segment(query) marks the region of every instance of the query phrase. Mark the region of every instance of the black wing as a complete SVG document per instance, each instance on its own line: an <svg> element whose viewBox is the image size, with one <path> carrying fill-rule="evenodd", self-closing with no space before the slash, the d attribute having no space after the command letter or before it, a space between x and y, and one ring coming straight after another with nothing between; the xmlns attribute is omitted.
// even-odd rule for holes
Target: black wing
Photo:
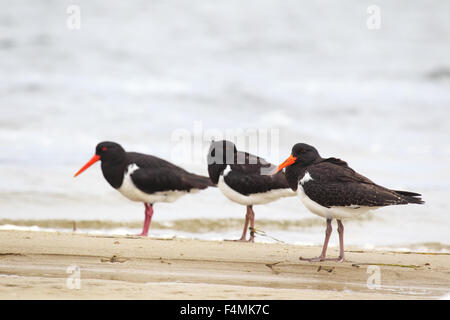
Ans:
<svg viewBox="0 0 450 320"><path fill-rule="evenodd" d="M244 195L248 195L258 193L266 192L277 189L285 189L289 188L288 184L282 171L274 175L248 174L232 170L224 177L226 184L236 191Z"/></svg>
<svg viewBox="0 0 450 320"><path fill-rule="evenodd" d="M212 185L210 178L199 175L193 174L163 159L157 157L145 155L137 153L129 153L129 164L134 163L140 168L136 170L130 175L134 184L141 190L147 193L151 193L161 191L179 190L180 191L189 191L192 189L204 189Z"/></svg>
<svg viewBox="0 0 450 320"><path fill-rule="evenodd" d="M240 172L244 174L257 174L262 175L260 174L266 175L270 174L276 167L276 166L270 163L263 158L257 156L246 152L237 151L235 161L231 166L232 170Z"/></svg>
<svg viewBox="0 0 450 320"><path fill-rule="evenodd" d="M266 192L276 189L285 189L290 188L285 177L284 172L280 172L274 175L269 174L277 167L262 158L245 152L238 152L236 162L238 163L230 165L232 170L224 177L226 183L234 190L244 195Z"/></svg>
<svg viewBox="0 0 450 320"><path fill-rule="evenodd" d="M327 207L336 206L365 206L374 207L412 203L423 203L420 199L414 198L413 194L416 196L421 196L418 194L405 192L405 194L378 185L367 178L359 174L349 167L345 162L337 163L334 161L324 161L308 167L307 171L313 179L305 183L303 186L305 193L309 198L323 206Z"/></svg>

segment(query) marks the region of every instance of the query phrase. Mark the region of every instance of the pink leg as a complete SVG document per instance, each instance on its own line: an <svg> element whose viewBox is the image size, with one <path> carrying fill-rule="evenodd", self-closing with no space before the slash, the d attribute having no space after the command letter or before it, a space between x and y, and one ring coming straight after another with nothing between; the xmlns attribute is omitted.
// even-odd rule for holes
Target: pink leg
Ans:
<svg viewBox="0 0 450 320"><path fill-rule="evenodd" d="M330 236L332 232L331 219L327 219L327 225L325 238L321 255L319 257L307 259L300 258L300 260L304 260L308 261L313 262L323 261L326 260L326 253L329 240Z"/></svg>
<svg viewBox="0 0 450 320"><path fill-rule="evenodd" d="M326 253L329 240L332 231L331 220L332 219L327 219L327 226L325 239L321 255L319 257L308 259L300 259L312 262L325 261L332 261L343 262L344 260L344 244L343 240L344 232L344 228L342 223L341 220L337 220L338 226L339 237L340 247L340 254L338 258L326 258Z"/></svg>
<svg viewBox="0 0 450 320"><path fill-rule="evenodd" d="M253 212L252 211L251 206L247 206L247 210L245 220L244 227L241 238L236 240L225 240L228 241L238 241L242 242L246 241L246 235L248 227L249 221L251 220L251 216Z"/></svg>
<svg viewBox="0 0 450 320"><path fill-rule="evenodd" d="M337 261L342 262L344 261L344 227L341 220L337 220L338 226L339 237L340 249L340 254L338 258L337 257Z"/></svg>
<svg viewBox="0 0 450 320"><path fill-rule="evenodd" d="M152 204L150 204L144 203L145 207L145 221L144 219L143 231L137 236L148 236L148 232L150 225L153 213L153 209Z"/></svg>
<svg viewBox="0 0 450 320"><path fill-rule="evenodd" d="M250 233L250 237L248 241L250 242L254 242L254 219L255 215L253 210L251 205L250 207L249 205L250 213L250 218L249 216L251 230Z"/></svg>

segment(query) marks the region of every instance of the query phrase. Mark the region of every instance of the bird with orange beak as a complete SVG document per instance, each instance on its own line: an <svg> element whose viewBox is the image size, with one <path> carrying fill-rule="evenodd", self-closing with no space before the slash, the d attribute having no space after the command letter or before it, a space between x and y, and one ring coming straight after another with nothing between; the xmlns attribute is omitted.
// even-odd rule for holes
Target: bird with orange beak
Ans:
<svg viewBox="0 0 450 320"><path fill-rule="evenodd" d="M147 236L153 213L153 204L157 202L172 202L184 195L189 193L193 193L213 185L209 178L191 173L167 161L154 156L133 152L127 152L118 144L114 142L102 142L97 145L95 155L74 175L76 177L96 162L101 161L101 168L104 177L110 185L130 200L144 203L145 209L145 219L142 232L138 236Z"/></svg>
<svg viewBox="0 0 450 320"><path fill-rule="evenodd" d="M344 228L342 220L355 217L368 211L391 205L422 204L421 195L413 192L392 190L376 184L372 181L350 168L346 162L336 158L322 158L314 147L303 143L298 143L293 146L291 154L285 161L278 166L276 173L285 168L285 175L289 185L294 191L298 191L298 195L308 210L315 214L325 218L327 222L325 237L321 255L315 258L301 260L316 261L332 260L339 261L344 261ZM331 220L336 218L338 226L340 249L339 257L331 259L326 258L327 247L332 230Z"/></svg>

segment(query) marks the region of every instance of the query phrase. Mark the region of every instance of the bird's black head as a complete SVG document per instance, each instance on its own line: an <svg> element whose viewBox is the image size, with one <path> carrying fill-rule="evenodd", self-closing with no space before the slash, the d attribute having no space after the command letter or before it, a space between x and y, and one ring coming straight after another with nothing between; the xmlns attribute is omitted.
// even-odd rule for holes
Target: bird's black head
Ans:
<svg viewBox="0 0 450 320"><path fill-rule="evenodd" d="M318 158L319 159L321 158L317 150L313 146L306 144L302 143L298 143L293 146L291 153L291 156L295 158L295 163L301 164L303 166L307 166L316 162Z"/></svg>
<svg viewBox="0 0 450 320"><path fill-rule="evenodd" d="M294 165L302 167L305 167L312 164L321 159L321 157L318 152L314 147L307 144L302 143L298 143L293 146L290 156L282 163L278 167L276 171L277 172L281 171L283 168L288 167Z"/></svg>
<svg viewBox="0 0 450 320"><path fill-rule="evenodd" d="M117 143L105 141L100 143L96 146L96 150L95 155L75 174L75 178L89 167L96 162L100 160L104 163L106 162L111 163L119 162L123 160L126 154L125 150Z"/></svg>
<svg viewBox="0 0 450 320"><path fill-rule="evenodd" d="M237 149L234 143L230 141L224 140L218 141L212 141L207 156L209 177L214 184L217 184L219 179L220 175L228 164L234 164L236 157Z"/></svg>
<svg viewBox="0 0 450 320"><path fill-rule="evenodd" d="M284 162L280 164L276 170L277 173L286 167L286 171L285 175L289 185L294 191L297 190L298 179L304 172L306 167L322 159L317 150L313 147L307 144L301 143L296 143L293 147L290 155Z"/></svg>
<svg viewBox="0 0 450 320"><path fill-rule="evenodd" d="M105 141L100 143L96 146L96 150L95 154L99 156L101 161L104 162L114 162L122 159L123 155L125 154L125 150L123 148L120 144L113 142Z"/></svg>

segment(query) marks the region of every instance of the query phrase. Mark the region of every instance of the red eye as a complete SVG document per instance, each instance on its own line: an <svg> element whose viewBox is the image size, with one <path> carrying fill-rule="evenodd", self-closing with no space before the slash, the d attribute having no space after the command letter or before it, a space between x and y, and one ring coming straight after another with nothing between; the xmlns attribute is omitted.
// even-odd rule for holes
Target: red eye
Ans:
<svg viewBox="0 0 450 320"><path fill-rule="evenodd" d="M107 151L107 147L102 147L102 151Z"/></svg>

